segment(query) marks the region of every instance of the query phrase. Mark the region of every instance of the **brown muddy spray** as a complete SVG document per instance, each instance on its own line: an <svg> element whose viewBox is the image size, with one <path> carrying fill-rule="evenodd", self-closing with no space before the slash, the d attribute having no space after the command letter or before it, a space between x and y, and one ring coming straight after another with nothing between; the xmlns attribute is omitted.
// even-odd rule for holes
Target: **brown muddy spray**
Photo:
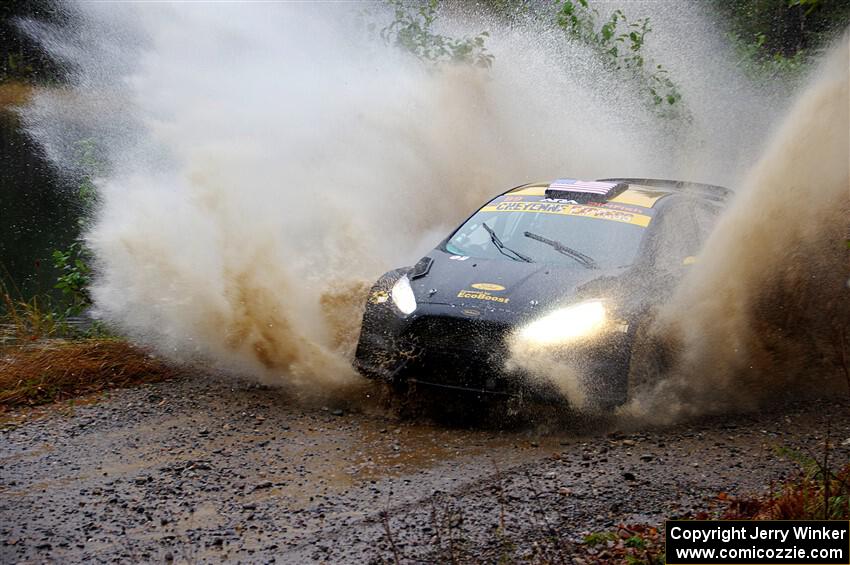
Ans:
<svg viewBox="0 0 850 565"><path fill-rule="evenodd" d="M846 371L850 339L850 131L848 76L850 55L847 36L829 54L772 139L763 156L748 173L729 211L723 216L692 269L671 302L661 310L654 331L662 344L671 349L673 366L656 385L647 389L627 408L629 413L667 422L686 415L756 407L779 396L812 393L850 395Z"/></svg>

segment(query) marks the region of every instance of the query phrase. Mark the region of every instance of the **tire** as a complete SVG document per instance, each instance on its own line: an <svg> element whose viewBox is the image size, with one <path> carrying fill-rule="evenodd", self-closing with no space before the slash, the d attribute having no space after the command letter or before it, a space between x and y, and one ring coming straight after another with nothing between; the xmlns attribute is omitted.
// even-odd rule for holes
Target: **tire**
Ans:
<svg viewBox="0 0 850 565"><path fill-rule="evenodd" d="M661 380L669 365L669 353L662 342L655 337L650 330L654 318L647 315L640 323L633 340L628 372L628 400L632 400L640 394L649 390Z"/></svg>
<svg viewBox="0 0 850 565"><path fill-rule="evenodd" d="M597 390L590 391L583 411L589 415L593 414L602 415L609 413L627 401L628 397L628 374L629 368L627 364L623 363L613 368L608 370L608 374L605 379L605 384Z"/></svg>

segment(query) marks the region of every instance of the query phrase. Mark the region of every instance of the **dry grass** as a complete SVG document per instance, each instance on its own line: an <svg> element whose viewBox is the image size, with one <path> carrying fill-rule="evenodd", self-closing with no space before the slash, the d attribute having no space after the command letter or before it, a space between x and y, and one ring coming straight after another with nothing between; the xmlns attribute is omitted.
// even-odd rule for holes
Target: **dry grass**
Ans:
<svg viewBox="0 0 850 565"><path fill-rule="evenodd" d="M49 297L16 298L5 283L0 279L0 412L23 406L35 406L109 389L162 381L177 375L177 369L152 356L147 352L122 340L104 337L104 330L96 325L82 332L71 326L69 321L58 314Z"/></svg>
<svg viewBox="0 0 850 565"><path fill-rule="evenodd" d="M60 333L64 325L50 307L48 298L35 296L26 301L22 300L14 300L0 283L0 328L0 346L13 341L20 343L31 343Z"/></svg>
<svg viewBox="0 0 850 565"><path fill-rule="evenodd" d="M45 338L58 336L67 325L57 313L51 298L47 295L36 295L27 299L23 298L19 289L12 283L8 283L4 278L0 278L0 347L4 347L13 343L24 344L33 343Z"/></svg>
<svg viewBox="0 0 850 565"><path fill-rule="evenodd" d="M826 474L819 473L815 474L801 472L799 476L780 485L771 492L761 497L748 499L734 500L723 519L786 520L850 520L850 464L846 464L836 471L827 470Z"/></svg>
<svg viewBox="0 0 850 565"><path fill-rule="evenodd" d="M850 520L850 488L847 483L850 479L850 465L846 465L835 473L830 473L827 479L820 477L803 476L797 480L784 485L780 491L766 501L756 518L776 520Z"/></svg>
<svg viewBox="0 0 850 565"><path fill-rule="evenodd" d="M69 341L54 340L23 346L12 346L0 348L0 411L19 406L32 406L61 400L110 388L131 386L165 380L178 375L177 370L142 350L124 341L89 339Z"/></svg>

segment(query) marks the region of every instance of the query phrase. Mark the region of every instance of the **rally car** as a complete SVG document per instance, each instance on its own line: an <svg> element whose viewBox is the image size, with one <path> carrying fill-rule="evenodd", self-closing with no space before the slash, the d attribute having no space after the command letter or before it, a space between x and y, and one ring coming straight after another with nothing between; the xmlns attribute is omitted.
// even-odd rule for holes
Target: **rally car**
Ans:
<svg viewBox="0 0 850 565"><path fill-rule="evenodd" d="M590 181L563 179L515 187L484 205L415 265L384 273L370 291L356 354L356 368L365 375L404 389L408 384L459 394L560 398L557 387L528 373L528 368L511 369L507 361L509 340L526 340L543 353L549 349L581 363L590 389L600 405L611 407L626 401L639 356L658 353L650 342L642 354L634 345L651 320L655 307L664 302L695 258L731 192L723 187L688 182L648 179L615 178Z"/></svg>

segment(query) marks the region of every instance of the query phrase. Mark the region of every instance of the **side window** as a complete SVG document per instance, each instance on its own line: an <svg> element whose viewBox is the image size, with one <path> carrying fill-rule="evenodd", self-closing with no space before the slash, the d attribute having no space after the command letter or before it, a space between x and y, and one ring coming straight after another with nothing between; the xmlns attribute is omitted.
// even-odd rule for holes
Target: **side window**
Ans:
<svg viewBox="0 0 850 565"><path fill-rule="evenodd" d="M655 262L656 266L666 268L675 268L690 263L699 251L702 243L701 231L697 223L695 211L690 203L682 202L670 207L661 215L654 239Z"/></svg>
<svg viewBox="0 0 850 565"><path fill-rule="evenodd" d="M716 206L702 202L694 202L694 216L700 239L703 244L715 226L720 214L720 209Z"/></svg>

